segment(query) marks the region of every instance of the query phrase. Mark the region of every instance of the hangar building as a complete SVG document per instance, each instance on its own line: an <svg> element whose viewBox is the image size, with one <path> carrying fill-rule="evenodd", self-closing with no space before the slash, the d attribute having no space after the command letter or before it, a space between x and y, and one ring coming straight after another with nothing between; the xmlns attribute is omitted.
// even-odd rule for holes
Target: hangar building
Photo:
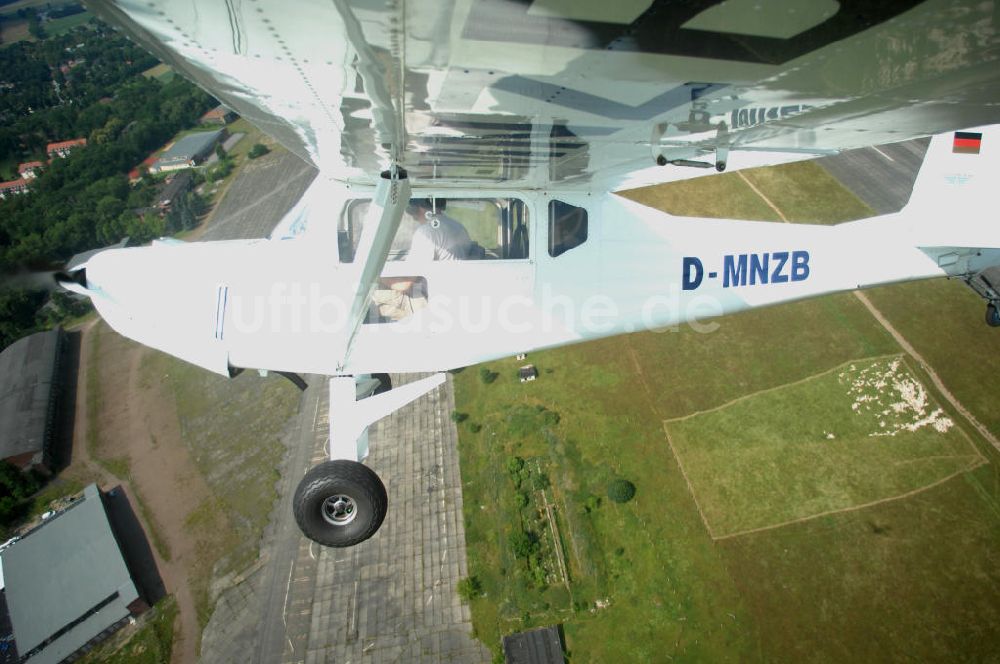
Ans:
<svg viewBox="0 0 1000 664"><path fill-rule="evenodd" d="M190 134L178 140L159 157L152 165L149 170L153 173L157 173L185 169L195 166L211 154L215 146L224 135L226 130L220 130Z"/></svg>
<svg viewBox="0 0 1000 664"><path fill-rule="evenodd" d="M13 343L0 353L0 458L8 461L23 470L37 469L48 474L52 467L52 449L60 389L60 367L64 336L61 330L57 329L27 336Z"/></svg>
<svg viewBox="0 0 1000 664"><path fill-rule="evenodd" d="M108 636L148 607L140 595L106 511L103 496L95 484L85 488L82 498L9 546L0 555L5 585L4 591L17 650L22 660L34 664L55 664L88 649Z"/></svg>

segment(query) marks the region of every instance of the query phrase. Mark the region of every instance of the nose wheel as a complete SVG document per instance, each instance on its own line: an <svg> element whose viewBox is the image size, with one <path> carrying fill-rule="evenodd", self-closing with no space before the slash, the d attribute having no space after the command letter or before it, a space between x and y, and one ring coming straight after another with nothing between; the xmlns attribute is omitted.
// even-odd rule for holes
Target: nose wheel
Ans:
<svg viewBox="0 0 1000 664"><path fill-rule="evenodd" d="M376 473L362 463L341 459L321 463L308 471L299 484L293 499L293 512L300 529L309 538L325 546L346 547L355 545L373 536L383 522L387 509L387 495L384 485Z"/></svg>

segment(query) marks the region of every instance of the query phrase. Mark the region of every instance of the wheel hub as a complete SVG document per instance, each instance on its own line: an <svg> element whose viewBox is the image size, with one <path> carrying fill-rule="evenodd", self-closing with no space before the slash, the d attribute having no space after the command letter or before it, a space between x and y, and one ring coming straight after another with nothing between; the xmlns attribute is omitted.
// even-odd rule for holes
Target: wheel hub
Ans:
<svg viewBox="0 0 1000 664"><path fill-rule="evenodd" d="M357 517L357 508L354 500L349 496L342 494L336 494L330 496L323 501L321 508L321 512L325 521L334 526L343 526L352 522Z"/></svg>

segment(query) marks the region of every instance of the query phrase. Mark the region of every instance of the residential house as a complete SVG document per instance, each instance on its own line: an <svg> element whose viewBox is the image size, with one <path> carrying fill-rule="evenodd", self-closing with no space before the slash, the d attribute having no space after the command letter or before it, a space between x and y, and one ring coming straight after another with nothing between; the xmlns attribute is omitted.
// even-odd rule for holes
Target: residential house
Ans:
<svg viewBox="0 0 1000 664"><path fill-rule="evenodd" d="M77 148L87 146L87 138L79 138L65 141L51 143L47 145L46 151L51 159L57 157L64 158Z"/></svg>

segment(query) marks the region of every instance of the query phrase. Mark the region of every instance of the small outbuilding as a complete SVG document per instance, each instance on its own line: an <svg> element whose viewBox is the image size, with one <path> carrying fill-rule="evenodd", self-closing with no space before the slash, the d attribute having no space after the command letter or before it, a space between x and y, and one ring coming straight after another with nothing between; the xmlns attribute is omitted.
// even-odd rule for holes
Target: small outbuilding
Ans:
<svg viewBox="0 0 1000 664"><path fill-rule="evenodd" d="M156 198L156 208L163 213L169 212L171 207L178 197L185 193L191 187L192 181L192 175L188 172L183 172L171 176L162 184L157 193Z"/></svg>
<svg viewBox="0 0 1000 664"><path fill-rule="evenodd" d="M238 118L236 113L230 109L221 104L207 112L199 119L202 124L208 124L212 123L217 124L226 125Z"/></svg>
<svg viewBox="0 0 1000 664"><path fill-rule="evenodd" d="M520 382L525 382L534 381L538 376L537 368L532 364L522 366L518 371L518 374Z"/></svg>
<svg viewBox="0 0 1000 664"><path fill-rule="evenodd" d="M525 631L503 637L502 646L506 664L565 664L565 659L558 627L550 626Z"/></svg>

